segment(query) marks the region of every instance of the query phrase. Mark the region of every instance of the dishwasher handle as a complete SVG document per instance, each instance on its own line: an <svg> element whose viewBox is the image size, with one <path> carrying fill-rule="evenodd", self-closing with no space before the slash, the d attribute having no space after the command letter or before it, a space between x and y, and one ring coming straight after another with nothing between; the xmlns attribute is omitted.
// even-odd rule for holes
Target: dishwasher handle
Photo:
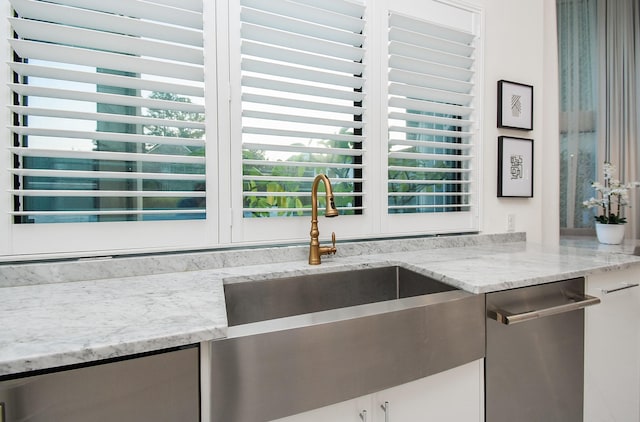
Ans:
<svg viewBox="0 0 640 422"><path fill-rule="evenodd" d="M599 298L587 295L569 297L573 302L547 308L515 314L499 309L488 310L487 315L488 317L506 325L510 325L549 316L577 310L585 308L585 307L595 305L601 302Z"/></svg>

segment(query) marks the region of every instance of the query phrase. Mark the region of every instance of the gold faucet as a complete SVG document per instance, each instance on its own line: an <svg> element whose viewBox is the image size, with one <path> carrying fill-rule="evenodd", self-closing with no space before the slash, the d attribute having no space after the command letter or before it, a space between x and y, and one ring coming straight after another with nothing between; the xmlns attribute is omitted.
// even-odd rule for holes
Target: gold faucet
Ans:
<svg viewBox="0 0 640 422"><path fill-rule="evenodd" d="M335 254L337 250L335 246L335 233L332 233L332 241L333 245L330 247L324 247L320 246L319 239L317 201L317 190L321 179L325 185L326 201L325 217L332 217L338 216L338 211L335 206L334 201L334 197L331 184L327 176L320 174L315 177L312 187L311 195L312 209L311 229L310 234L311 238L309 256L309 265L316 265L321 264L321 255Z"/></svg>

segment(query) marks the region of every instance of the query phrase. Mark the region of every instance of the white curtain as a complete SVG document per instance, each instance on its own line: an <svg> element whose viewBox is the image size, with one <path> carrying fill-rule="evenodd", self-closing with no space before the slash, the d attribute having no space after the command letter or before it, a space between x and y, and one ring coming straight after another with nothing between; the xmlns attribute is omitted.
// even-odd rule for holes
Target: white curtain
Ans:
<svg viewBox="0 0 640 422"><path fill-rule="evenodd" d="M638 145L640 141L639 119L640 115L640 50L640 2L636 0L599 0L598 19L599 34L600 92L599 116L600 132L600 164L605 161L610 161L618 167L619 177L622 181L640 181L640 149ZM640 238L640 194L636 189L631 196L631 208L626 208L626 215L629 222L626 234L628 238Z"/></svg>

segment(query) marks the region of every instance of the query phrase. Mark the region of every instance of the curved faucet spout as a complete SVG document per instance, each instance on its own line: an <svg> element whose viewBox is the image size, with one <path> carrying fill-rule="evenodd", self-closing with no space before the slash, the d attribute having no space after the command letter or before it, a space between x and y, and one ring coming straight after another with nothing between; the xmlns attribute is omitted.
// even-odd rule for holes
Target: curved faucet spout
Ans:
<svg viewBox="0 0 640 422"><path fill-rule="evenodd" d="M315 178L313 183L311 192L312 210L312 219L317 219L317 201L318 189L320 181L322 181L325 187L326 199L325 217L334 217L338 215L338 211L335 206L333 193L331 184L329 179L326 175L322 174L318 174Z"/></svg>
<svg viewBox="0 0 640 422"><path fill-rule="evenodd" d="M338 215L338 211L335 206L332 188L329 178L323 174L318 174L314 180L311 191L312 213L310 234L311 238L309 257L309 264L313 265L317 265L321 263L320 255L331 254L335 254L337 250L335 246L335 233L332 234L333 247L320 247L319 240L317 201L317 191L321 180L325 186L326 202L325 217L334 217Z"/></svg>

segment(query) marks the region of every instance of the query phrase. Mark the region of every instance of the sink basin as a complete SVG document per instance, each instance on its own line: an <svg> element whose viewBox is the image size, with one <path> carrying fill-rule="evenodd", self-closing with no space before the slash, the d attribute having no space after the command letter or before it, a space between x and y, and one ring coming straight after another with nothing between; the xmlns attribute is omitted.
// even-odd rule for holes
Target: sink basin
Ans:
<svg viewBox="0 0 640 422"><path fill-rule="evenodd" d="M395 266L371 268L361 270L315 274L250 282L244 282L225 285L225 295L228 323L230 327L248 323L309 313L409 297L457 290L456 288L404 268Z"/></svg>
<svg viewBox="0 0 640 422"><path fill-rule="evenodd" d="M358 397L431 375L485 357L485 296L472 294L399 266L382 267L251 281L226 281L225 294L229 327L227 338L211 341L209 350L212 414L222 421L260 422L268 421Z"/></svg>

